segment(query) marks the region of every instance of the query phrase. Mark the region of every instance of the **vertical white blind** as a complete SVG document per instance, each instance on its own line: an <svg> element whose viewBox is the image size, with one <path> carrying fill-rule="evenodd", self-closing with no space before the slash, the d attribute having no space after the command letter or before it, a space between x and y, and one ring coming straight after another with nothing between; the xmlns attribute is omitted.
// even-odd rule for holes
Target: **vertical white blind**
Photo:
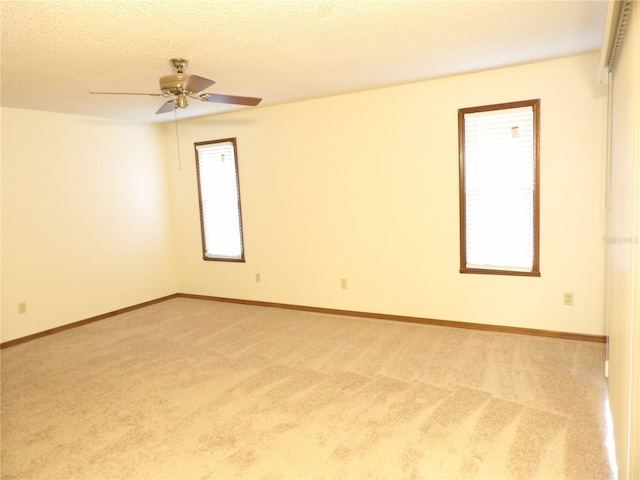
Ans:
<svg viewBox="0 0 640 480"><path fill-rule="evenodd" d="M233 142L228 141L224 142L196 145L199 174L204 243L205 257L210 258L233 259L243 259L243 249L240 210L240 202L236 160Z"/></svg>
<svg viewBox="0 0 640 480"><path fill-rule="evenodd" d="M534 115L532 106L464 114L465 140L465 172L466 254L467 268L509 270L532 272L534 265L534 200L535 178L534 139Z"/></svg>

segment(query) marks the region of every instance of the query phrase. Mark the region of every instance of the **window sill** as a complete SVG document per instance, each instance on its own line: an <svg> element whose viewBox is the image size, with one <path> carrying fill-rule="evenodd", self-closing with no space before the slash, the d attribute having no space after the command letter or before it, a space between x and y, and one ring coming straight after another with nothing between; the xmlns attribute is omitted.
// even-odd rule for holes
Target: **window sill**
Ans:
<svg viewBox="0 0 640 480"><path fill-rule="evenodd" d="M476 274L499 275L518 276L537 277L541 277L541 273L538 271L530 271L532 272L509 270L488 269L472 268L462 268L458 271L463 274Z"/></svg>
<svg viewBox="0 0 640 480"><path fill-rule="evenodd" d="M208 261L212 261L233 262L241 262L241 263L245 262L244 256L239 257L237 256L209 256L205 254L203 257L203 260Z"/></svg>

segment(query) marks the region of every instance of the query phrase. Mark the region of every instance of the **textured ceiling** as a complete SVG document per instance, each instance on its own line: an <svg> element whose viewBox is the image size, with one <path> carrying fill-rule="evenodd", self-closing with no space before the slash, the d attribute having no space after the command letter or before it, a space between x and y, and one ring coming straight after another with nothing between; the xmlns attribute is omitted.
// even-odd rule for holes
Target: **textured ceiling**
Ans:
<svg viewBox="0 0 640 480"><path fill-rule="evenodd" d="M144 121L173 121L173 113L154 115L165 98L141 96L98 96L87 93L93 91L158 93L158 77L175 72L168 59L178 56L190 60L186 71L217 81L207 92L263 97L262 106L339 94L598 50L602 42L607 6L607 1L534 1L318 0L76 1L1 1L1 100L3 106ZM178 112L179 118L204 115L245 108L191 100L189 107Z"/></svg>

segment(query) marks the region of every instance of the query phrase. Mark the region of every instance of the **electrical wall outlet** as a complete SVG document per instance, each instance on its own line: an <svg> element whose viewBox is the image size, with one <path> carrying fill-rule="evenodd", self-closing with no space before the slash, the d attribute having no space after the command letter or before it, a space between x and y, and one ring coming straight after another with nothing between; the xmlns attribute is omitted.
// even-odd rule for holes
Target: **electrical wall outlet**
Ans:
<svg viewBox="0 0 640 480"><path fill-rule="evenodd" d="M574 297L573 292L565 292L564 295L564 305L572 306L574 301Z"/></svg>
<svg viewBox="0 0 640 480"><path fill-rule="evenodd" d="M341 288L343 289L347 289L347 279L343 278L341 280Z"/></svg>
<svg viewBox="0 0 640 480"><path fill-rule="evenodd" d="M261 275L260 273L256 273L255 276L255 281L258 283L262 282L261 281Z"/></svg>
<svg viewBox="0 0 640 480"><path fill-rule="evenodd" d="M27 312L27 306L26 302L22 302L18 303L18 313L21 314L26 314Z"/></svg>

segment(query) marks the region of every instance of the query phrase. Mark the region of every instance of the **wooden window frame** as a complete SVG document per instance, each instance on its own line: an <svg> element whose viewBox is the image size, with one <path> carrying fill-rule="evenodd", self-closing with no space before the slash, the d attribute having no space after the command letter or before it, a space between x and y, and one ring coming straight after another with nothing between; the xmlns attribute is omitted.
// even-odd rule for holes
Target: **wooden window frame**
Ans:
<svg viewBox="0 0 640 480"><path fill-rule="evenodd" d="M236 138L221 139L194 143L197 179L198 196L200 217L200 223L202 250L203 260L207 261L230 262L234 262L245 263L245 257L243 221L241 202L238 155ZM240 244L241 252L240 257L216 256L208 256L207 251L203 205L201 185L202 181L200 171L198 147L200 146L230 142L233 148L234 154L236 185L238 196L238 212Z"/></svg>
<svg viewBox="0 0 640 480"><path fill-rule="evenodd" d="M460 245L460 273L467 274L481 274L541 277L540 268L540 99L527 100L458 109L459 157ZM533 149L534 175L533 204L533 263L531 271L525 271L484 268L467 268L466 221L466 194L465 171L465 114L509 109L521 107L532 107L533 113L534 142Z"/></svg>

